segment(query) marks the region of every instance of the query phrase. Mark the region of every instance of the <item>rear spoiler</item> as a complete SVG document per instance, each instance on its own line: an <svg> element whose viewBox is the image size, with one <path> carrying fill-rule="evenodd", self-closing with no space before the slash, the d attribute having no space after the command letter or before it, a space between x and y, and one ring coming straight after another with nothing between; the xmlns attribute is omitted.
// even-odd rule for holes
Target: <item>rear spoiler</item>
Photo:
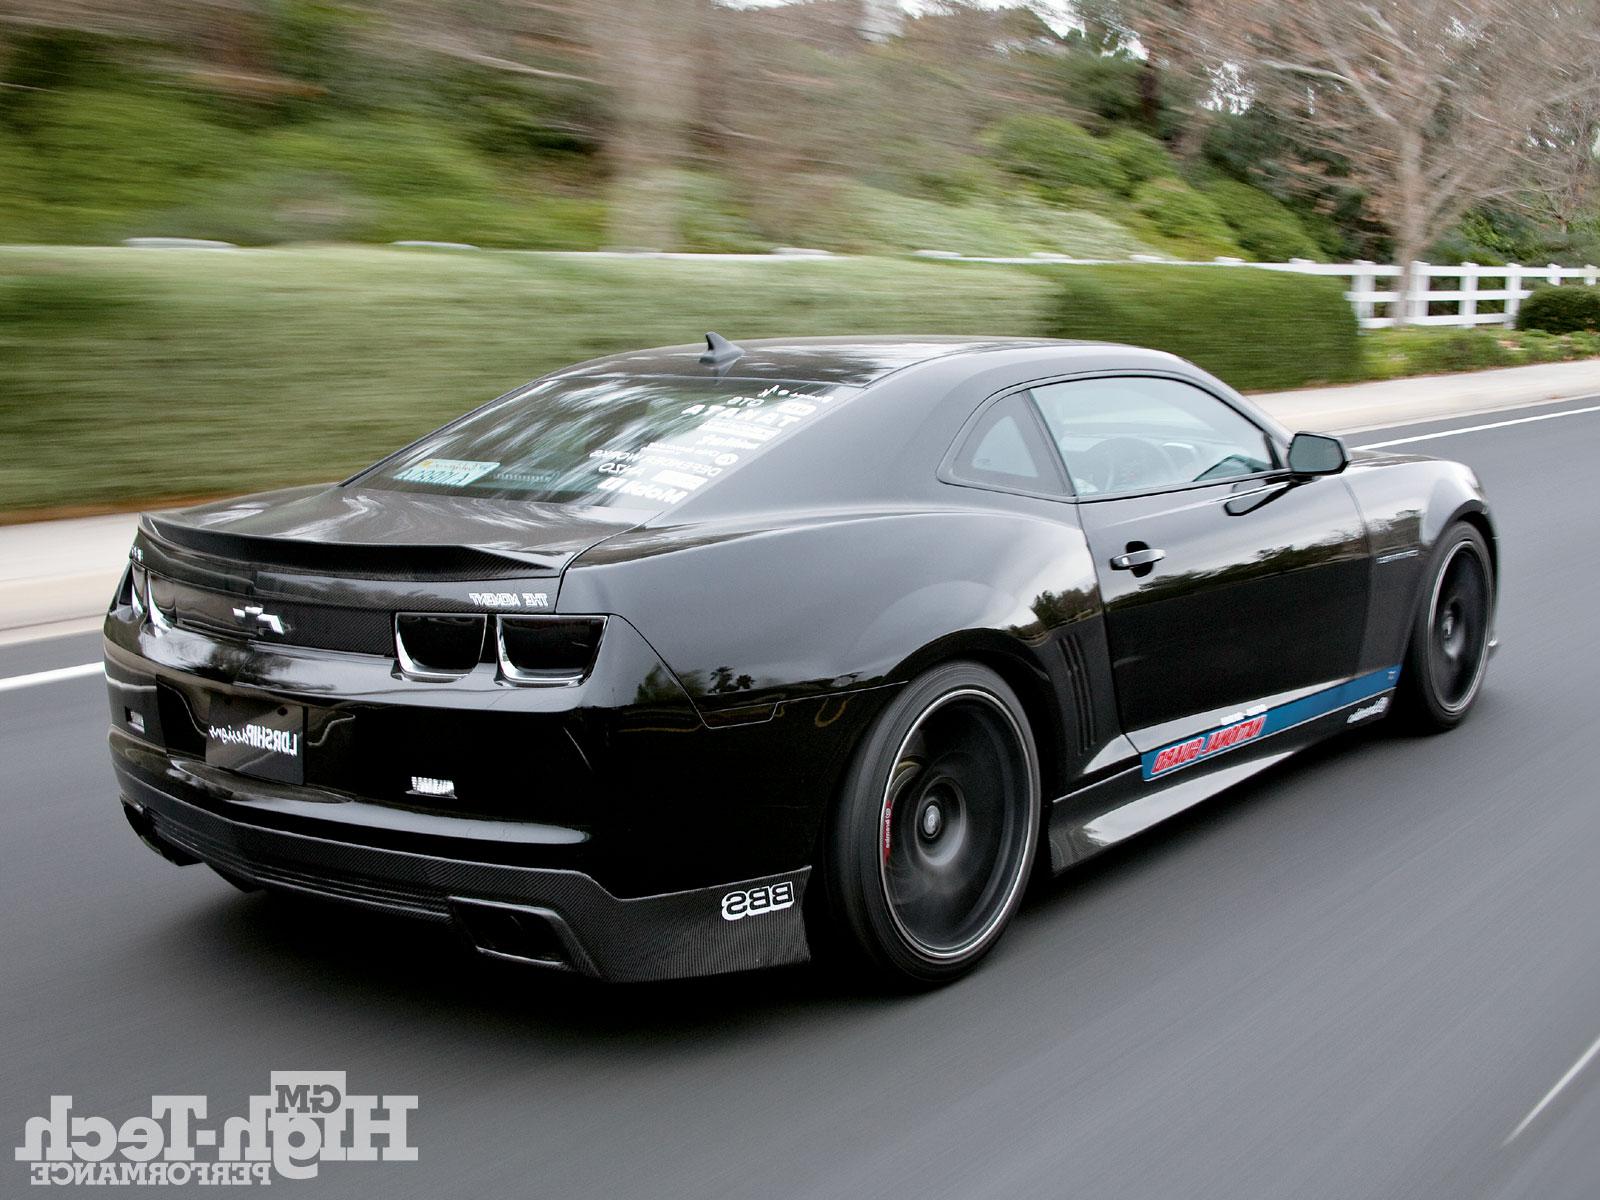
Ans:
<svg viewBox="0 0 1600 1200"><path fill-rule="evenodd" d="M416 543L347 543L238 533L195 526L174 519L144 514L140 522L142 536L163 547L248 566L379 580L477 580L559 574L571 555L542 555L481 546Z"/></svg>

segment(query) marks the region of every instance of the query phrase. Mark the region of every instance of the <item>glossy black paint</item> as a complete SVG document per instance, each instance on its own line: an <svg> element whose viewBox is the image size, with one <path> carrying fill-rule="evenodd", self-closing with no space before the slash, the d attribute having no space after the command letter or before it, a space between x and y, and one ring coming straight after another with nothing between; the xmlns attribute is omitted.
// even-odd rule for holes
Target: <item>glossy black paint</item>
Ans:
<svg viewBox="0 0 1600 1200"><path fill-rule="evenodd" d="M1149 546L1166 552L1143 578L1128 570L1104 572L1102 591L1124 728L1141 749L1168 739L1160 730L1147 740L1143 731L1180 722L1197 712L1247 704L1264 696L1354 675L1367 610L1369 566L1364 528L1352 496L1337 477L1255 479L1079 504L1079 517L1100 561Z"/></svg>
<svg viewBox="0 0 1600 1200"><path fill-rule="evenodd" d="M1401 660L1424 565L1439 533L1463 516L1493 533L1478 482L1458 464L1358 451L1342 473L1305 478L1280 469L1249 478L1100 500L1024 494L954 481L942 467L986 402L1032 383L1108 374L1161 374L1190 382L1257 421L1284 463L1290 436L1217 380L1168 355L1125 347L1016 339L808 339L744 344L745 355L720 366L699 363L699 345L617 356L570 369L581 376L686 375L849 384L862 390L796 436L659 515L388 492L355 483L282 491L145 518L132 555L173 607L165 631L120 597L104 625L115 769L136 823L152 842L249 880L455 918L490 953L480 902L553 912L573 968L625 979L613 924L540 893L542 871L579 875L619 903L704 892L694 904L674 902L663 934L682 950L652 958L649 975L695 974L804 958L793 912L745 918L731 943L716 898L739 881L804 880L852 752L894 691L934 663L967 657L994 667L1024 699L1040 750L1051 862L1057 870L1339 727L1342 713L1159 782L1140 778L1139 753L1220 723L1242 706L1284 700ZM265 700L305 707L304 786L244 777L204 761L213 706ZM537 612L606 618L589 673L563 686L520 686L502 673L492 648L496 612L526 613L537 595ZM485 613L489 637L476 663L453 679L408 677L392 641L396 613ZM1135 571L1111 569L1109 559L1141 544L1166 553ZM287 615L283 629L228 623L247 606ZM418 794L416 778L451 781L453 795ZM308 838L346 851L302 862ZM194 830L204 820L226 823L213 843ZM697 955L697 938L734 949Z"/></svg>

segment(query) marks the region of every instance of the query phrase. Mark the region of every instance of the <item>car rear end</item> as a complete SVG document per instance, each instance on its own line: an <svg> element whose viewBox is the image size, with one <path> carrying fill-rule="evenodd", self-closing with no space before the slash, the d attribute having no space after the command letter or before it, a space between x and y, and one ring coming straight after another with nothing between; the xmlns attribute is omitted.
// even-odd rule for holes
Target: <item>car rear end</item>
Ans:
<svg viewBox="0 0 1600 1200"><path fill-rule="evenodd" d="M700 577L688 561L671 595L618 597L590 588L585 612L562 608L562 580L583 555L625 531L694 527L693 509L771 450L845 405L859 388L783 379L789 358L735 356L765 378L741 378L689 347L599 361L536 381L453 421L340 485L294 489L145 518L105 626L113 759L129 820L148 843L174 861L205 861L232 881L324 896L458 925L483 951L623 980L695 975L805 959L801 901L821 815L854 720L822 719L816 697L752 714L703 711L716 680L683 683L634 623L715 620L694 598Z"/></svg>
<svg viewBox="0 0 1600 1200"><path fill-rule="evenodd" d="M721 900L731 890L776 884L803 889L804 869L751 876L734 865L764 856L727 854L725 802L696 772L709 732L671 672L623 615L559 613L560 569L605 530L589 530L552 552L495 550L448 543L361 542L235 533L203 511L198 516L144 519L104 629L113 759L126 817L146 843L175 863L205 862L236 884L294 891L455 925L485 953L621 980L693 975L805 958L800 916L758 922L721 920ZM740 754L738 739L723 739L719 751Z"/></svg>

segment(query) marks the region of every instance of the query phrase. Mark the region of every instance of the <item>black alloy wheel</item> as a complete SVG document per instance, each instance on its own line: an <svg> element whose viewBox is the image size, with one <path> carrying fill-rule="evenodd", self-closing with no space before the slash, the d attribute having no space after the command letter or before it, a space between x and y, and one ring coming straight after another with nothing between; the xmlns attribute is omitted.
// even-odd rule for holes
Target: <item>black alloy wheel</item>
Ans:
<svg viewBox="0 0 1600 1200"><path fill-rule="evenodd" d="M998 675L974 663L954 663L932 670L909 685L880 717L858 753L836 816L824 871L833 908L868 959L900 980L922 984L945 982L969 971L995 944L1019 903L1037 845L1040 806L1037 752L1021 702Z"/></svg>
<svg viewBox="0 0 1600 1200"><path fill-rule="evenodd" d="M1435 550L1433 571L1425 582L1400 685L1400 710L1422 731L1440 731L1454 727L1466 716L1480 692L1490 654L1494 612L1494 582L1490 554L1482 536L1473 526L1461 522L1448 529Z"/></svg>

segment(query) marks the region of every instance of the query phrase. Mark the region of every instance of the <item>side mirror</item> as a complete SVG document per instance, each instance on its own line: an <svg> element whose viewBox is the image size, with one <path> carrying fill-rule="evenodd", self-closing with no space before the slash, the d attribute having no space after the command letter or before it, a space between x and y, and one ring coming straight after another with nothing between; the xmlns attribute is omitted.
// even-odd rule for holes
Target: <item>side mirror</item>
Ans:
<svg viewBox="0 0 1600 1200"><path fill-rule="evenodd" d="M1288 465L1291 472L1297 475L1308 476L1332 475L1342 472L1348 464L1348 453L1342 441L1338 437L1302 432L1294 435L1288 450Z"/></svg>

